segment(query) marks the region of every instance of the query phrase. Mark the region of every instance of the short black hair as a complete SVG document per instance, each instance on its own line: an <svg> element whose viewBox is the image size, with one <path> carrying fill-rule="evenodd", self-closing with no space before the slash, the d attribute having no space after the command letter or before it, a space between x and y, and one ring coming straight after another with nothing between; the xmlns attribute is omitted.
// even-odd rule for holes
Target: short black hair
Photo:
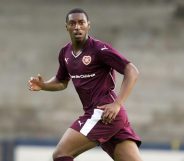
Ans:
<svg viewBox="0 0 184 161"><path fill-rule="evenodd" d="M87 13L85 13L87 12L80 8L75 8L71 10L67 13L66 18L66 23L68 20L68 16L73 13L81 13L85 14L85 15L87 19L88 22L89 18Z"/></svg>

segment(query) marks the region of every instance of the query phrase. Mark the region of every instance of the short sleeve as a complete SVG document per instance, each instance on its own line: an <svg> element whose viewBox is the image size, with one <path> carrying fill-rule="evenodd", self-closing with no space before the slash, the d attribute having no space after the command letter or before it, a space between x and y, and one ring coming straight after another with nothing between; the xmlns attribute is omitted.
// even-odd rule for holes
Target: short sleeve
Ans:
<svg viewBox="0 0 184 161"><path fill-rule="evenodd" d="M62 48L59 54L58 61L59 59L59 67L57 72L56 77L59 81L66 80L70 80L70 76L67 70L63 56L64 52L63 54L63 50Z"/></svg>
<svg viewBox="0 0 184 161"><path fill-rule="evenodd" d="M99 57L103 64L105 64L111 67L117 71L122 74L124 74L124 71L127 64L131 62L124 57L124 56L114 49L112 47L108 46L105 45L103 48L101 48L98 55L99 55Z"/></svg>

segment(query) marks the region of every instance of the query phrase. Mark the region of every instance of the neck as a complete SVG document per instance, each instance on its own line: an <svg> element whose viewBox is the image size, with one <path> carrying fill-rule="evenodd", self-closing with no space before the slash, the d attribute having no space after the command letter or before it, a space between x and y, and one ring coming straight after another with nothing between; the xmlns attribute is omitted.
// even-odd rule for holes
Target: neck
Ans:
<svg viewBox="0 0 184 161"><path fill-rule="evenodd" d="M83 41L72 41L73 52L75 53L80 52L83 48L88 38L88 36L84 38Z"/></svg>

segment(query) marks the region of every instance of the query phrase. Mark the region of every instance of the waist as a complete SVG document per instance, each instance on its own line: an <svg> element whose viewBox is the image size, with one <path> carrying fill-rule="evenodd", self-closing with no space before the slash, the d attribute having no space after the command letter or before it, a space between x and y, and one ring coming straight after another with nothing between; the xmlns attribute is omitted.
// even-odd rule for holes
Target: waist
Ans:
<svg viewBox="0 0 184 161"><path fill-rule="evenodd" d="M107 92L103 94L97 94L94 96L90 96L87 98L81 98L81 103L82 101L84 111L90 110L94 110L93 109L98 107L96 106L101 106L107 104L113 103L116 98L116 96L114 92L112 91L108 92Z"/></svg>

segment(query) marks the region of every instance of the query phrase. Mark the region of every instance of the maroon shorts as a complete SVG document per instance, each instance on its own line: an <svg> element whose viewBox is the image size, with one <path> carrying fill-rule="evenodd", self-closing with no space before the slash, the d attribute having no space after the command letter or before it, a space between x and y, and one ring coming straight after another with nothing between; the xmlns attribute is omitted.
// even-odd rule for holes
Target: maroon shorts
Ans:
<svg viewBox="0 0 184 161"><path fill-rule="evenodd" d="M71 128L81 133L93 141L99 142L100 145L104 151L106 151L113 159L113 152L116 145L117 144L125 140L131 140L135 142L139 147L141 143L140 137L135 133L130 124L127 116L126 111L123 107L121 109L113 122L109 124L104 124L101 120L101 118L103 111L99 109L94 109L93 113L91 115L86 113L82 116L79 117L71 126Z"/></svg>

